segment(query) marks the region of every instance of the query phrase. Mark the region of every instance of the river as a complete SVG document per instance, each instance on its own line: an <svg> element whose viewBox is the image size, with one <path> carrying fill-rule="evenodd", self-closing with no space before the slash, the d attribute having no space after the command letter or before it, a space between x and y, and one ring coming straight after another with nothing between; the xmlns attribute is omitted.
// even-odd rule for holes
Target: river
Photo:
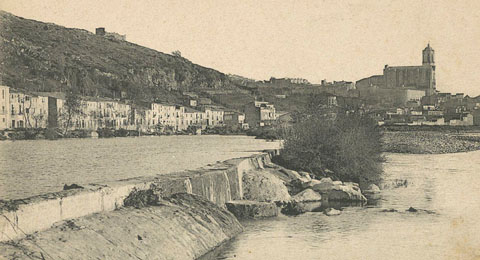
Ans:
<svg viewBox="0 0 480 260"><path fill-rule="evenodd" d="M407 186L385 188L377 201L370 200L369 205L362 207L344 207L341 215L328 217L321 213L309 213L293 217L282 216L272 219L244 222L246 231L211 254L205 259L480 259L480 151L466 153L430 155L386 154L385 173L385 183L389 184L398 179L407 180ZM408 207L414 207L419 212L407 212ZM383 212L392 210L396 212Z"/></svg>
<svg viewBox="0 0 480 260"><path fill-rule="evenodd" d="M64 184L74 183L79 184L100 183L134 177L162 174L198 168L213 163L233 158L249 156L265 149L279 148L279 142L268 142L244 136L209 136L173 136L122 138L98 139L66 139L53 141L45 140L17 141L6 141L0 142L0 199L18 199L62 190Z"/></svg>

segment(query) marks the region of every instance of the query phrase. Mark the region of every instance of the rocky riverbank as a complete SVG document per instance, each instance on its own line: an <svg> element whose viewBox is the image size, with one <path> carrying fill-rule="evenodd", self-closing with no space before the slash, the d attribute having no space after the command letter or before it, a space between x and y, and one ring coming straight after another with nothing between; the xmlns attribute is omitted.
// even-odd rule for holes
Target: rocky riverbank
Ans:
<svg viewBox="0 0 480 260"><path fill-rule="evenodd" d="M274 203L278 206L278 210L285 215L296 215L308 212L323 212L327 215L333 215L340 214L341 211L337 211L336 214L332 214L332 208L340 209L346 206L359 206L363 205L368 201L362 193L357 183L350 182L334 181L330 178L314 179L313 176L306 172L299 172L287 169L275 164L267 163L263 169L248 172L243 175L243 198L250 202L249 204L243 203L240 205L229 205L229 209L235 215L240 218L254 218L257 216L266 217L268 214L259 214L259 211L263 211L261 206L253 214L247 215L243 214L239 215L235 207L245 208L247 205L252 204ZM268 205L263 206L266 212L271 211ZM270 215L276 216L277 212Z"/></svg>
<svg viewBox="0 0 480 260"><path fill-rule="evenodd" d="M480 150L480 134L470 133L437 132L433 131L414 131L402 132L385 132L383 138L384 147L383 148L385 152L400 153L423 154L434 154L453 153Z"/></svg>

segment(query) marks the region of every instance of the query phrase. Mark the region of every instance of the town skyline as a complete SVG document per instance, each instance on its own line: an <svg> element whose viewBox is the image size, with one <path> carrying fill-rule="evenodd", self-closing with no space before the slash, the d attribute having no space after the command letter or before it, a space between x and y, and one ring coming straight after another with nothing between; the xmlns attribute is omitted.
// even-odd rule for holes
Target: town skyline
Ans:
<svg viewBox="0 0 480 260"><path fill-rule="evenodd" d="M442 92L461 92L471 96L480 95L480 89L471 83L479 80L473 71L480 63L478 46L480 42L479 16L474 13L476 2L460 3L440 3L401 1L390 3L357 2L353 1L339 3L289 2L282 4L272 2L255 5L251 2L232 2L228 6L217 1L209 1L200 3L146 2L137 5L122 1L103 3L85 2L73 4L61 1L5 1L0 5L1 9L26 18L53 23L68 27L79 28L94 32L96 27L104 27L109 31L127 35L127 40L165 53L180 50L183 56L195 63L220 71L260 80L272 77L303 77L314 83L318 83L323 79L356 81L371 75L381 74L384 65L421 65L420 52L428 42L436 50L437 78L437 89ZM369 7L376 17L368 16ZM373 12L382 10L387 12Z"/></svg>

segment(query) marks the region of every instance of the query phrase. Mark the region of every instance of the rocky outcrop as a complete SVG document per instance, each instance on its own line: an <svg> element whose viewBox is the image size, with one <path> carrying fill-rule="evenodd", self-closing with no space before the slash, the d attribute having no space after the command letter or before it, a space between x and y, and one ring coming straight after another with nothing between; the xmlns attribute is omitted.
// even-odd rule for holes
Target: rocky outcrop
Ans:
<svg viewBox="0 0 480 260"><path fill-rule="evenodd" d="M243 178L243 195L244 199L249 200L264 202L279 202L290 201L291 197L286 186L285 187L285 182L273 174L268 170L255 170L244 173Z"/></svg>
<svg viewBox="0 0 480 260"><path fill-rule="evenodd" d="M296 215L301 214L306 212L319 211L322 205L322 196L318 193L309 188L308 188L292 197L292 201L289 202L283 207L281 212L286 215Z"/></svg>
<svg viewBox="0 0 480 260"><path fill-rule="evenodd" d="M126 93L128 99L147 100L158 99L171 102L180 102L181 98L176 91L192 91L210 89L222 91L237 89L236 85L232 83L226 75L215 70L197 65L178 55L171 55L163 53L125 41L106 38L84 30L67 28L58 25L21 18L0 10L0 79L2 84L21 89L33 91L63 91L65 85L71 85L80 88L80 92L90 96L119 97L121 92Z"/></svg>
<svg viewBox="0 0 480 260"><path fill-rule="evenodd" d="M313 190L320 193L324 197L328 199L328 201L334 201L357 202L366 202L367 200L361 191L357 183L350 182L332 181L331 178L323 178L319 181L312 185Z"/></svg>
<svg viewBox="0 0 480 260"><path fill-rule="evenodd" d="M322 196L320 194L309 188L293 196L293 200L295 201L302 202L313 202L320 201L322 200Z"/></svg>
<svg viewBox="0 0 480 260"><path fill-rule="evenodd" d="M92 215L87 217L65 221L43 232L32 234L27 238L11 243L0 243L0 258L11 259L190 259L197 259L219 244L233 237L242 231L242 226L231 213L207 200L198 196L187 194L176 194L167 200L160 200L157 205L139 209L131 208L123 208L115 211Z"/></svg>
<svg viewBox="0 0 480 260"><path fill-rule="evenodd" d="M226 203L226 206L229 211L239 219L254 219L278 216L278 208L274 202L264 202L241 200L236 201L231 201Z"/></svg>

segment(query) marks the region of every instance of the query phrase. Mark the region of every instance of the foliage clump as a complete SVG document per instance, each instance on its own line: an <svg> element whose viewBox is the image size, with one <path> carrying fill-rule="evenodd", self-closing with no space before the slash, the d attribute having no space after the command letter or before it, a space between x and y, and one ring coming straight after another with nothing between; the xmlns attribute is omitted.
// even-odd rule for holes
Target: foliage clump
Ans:
<svg viewBox="0 0 480 260"><path fill-rule="evenodd" d="M311 172L320 177L328 176L345 181L358 182L363 186L380 181L383 170L382 165L383 160L381 139L382 133L374 120L356 111L346 111L338 108L332 109L326 109L316 106L311 106L315 109L309 113L302 113L295 124L285 133L283 150L277 162L289 168Z"/></svg>

